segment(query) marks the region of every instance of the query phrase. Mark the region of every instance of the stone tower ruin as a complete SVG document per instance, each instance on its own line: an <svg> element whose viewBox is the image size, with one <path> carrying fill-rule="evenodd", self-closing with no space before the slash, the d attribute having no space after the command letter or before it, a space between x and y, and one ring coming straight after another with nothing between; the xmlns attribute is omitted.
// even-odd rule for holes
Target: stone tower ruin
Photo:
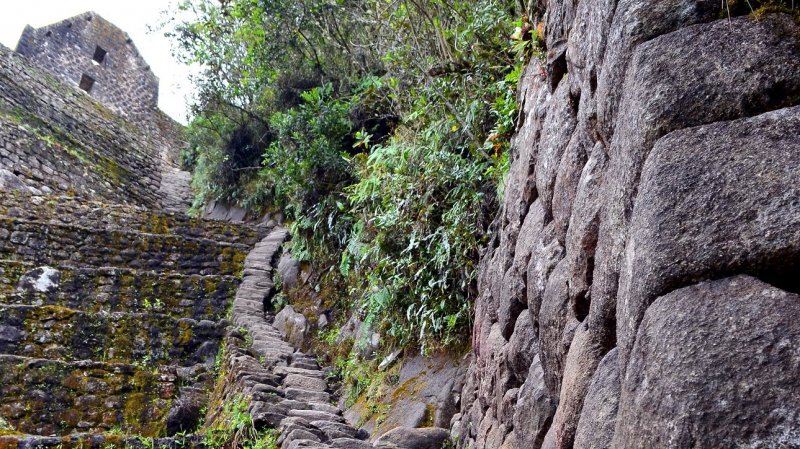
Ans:
<svg viewBox="0 0 800 449"><path fill-rule="evenodd" d="M79 87L114 112L132 120L147 118L157 109L159 81L138 51L130 37L124 31L94 12L87 12L38 29L27 25L20 38L15 51L25 56L35 64L65 82Z"/></svg>

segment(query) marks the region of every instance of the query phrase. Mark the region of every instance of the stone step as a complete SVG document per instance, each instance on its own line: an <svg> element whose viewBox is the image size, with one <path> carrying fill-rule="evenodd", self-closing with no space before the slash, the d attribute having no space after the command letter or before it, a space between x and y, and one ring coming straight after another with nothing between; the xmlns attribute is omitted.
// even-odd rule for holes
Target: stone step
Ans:
<svg viewBox="0 0 800 449"><path fill-rule="evenodd" d="M298 417L303 418L309 421L323 421L343 423L345 422L344 418L336 414L328 413L323 411L302 409L297 409L289 411L288 416Z"/></svg>
<svg viewBox="0 0 800 449"><path fill-rule="evenodd" d="M192 205L193 194L191 189L192 173L164 164L162 164L162 176L159 191L161 195L161 204L163 209L169 211L183 213L189 210Z"/></svg>
<svg viewBox="0 0 800 449"><path fill-rule="evenodd" d="M337 438L332 440L329 445L330 448L341 449L372 449L373 445L365 441L357 439L351 438Z"/></svg>
<svg viewBox="0 0 800 449"><path fill-rule="evenodd" d="M176 319L153 311L137 313L88 313L57 306L14 306L0 305L0 353L30 357L72 361L92 359L113 362L136 362L148 365L170 364L184 366L199 364L213 365L222 339L225 333L226 322L197 321L189 318Z"/></svg>
<svg viewBox="0 0 800 449"><path fill-rule="evenodd" d="M344 423L327 421L316 420L310 422L311 425L321 430L331 440L338 438L345 438L360 439L357 437L363 437L364 433Z"/></svg>
<svg viewBox="0 0 800 449"><path fill-rule="evenodd" d="M275 372L280 375L296 374L308 377L314 377L320 379L324 379L325 375L323 371L319 370L311 370L293 367L276 367Z"/></svg>
<svg viewBox="0 0 800 449"><path fill-rule="evenodd" d="M39 196L18 192L4 192L0 199L0 216L45 224L79 226L92 229L129 230L152 234L177 235L190 238L200 238L220 242L245 244L251 247L261 240L270 230L265 228L190 217L182 213L166 213L129 205L110 204L63 196Z"/></svg>
<svg viewBox="0 0 800 449"><path fill-rule="evenodd" d="M336 406L329 403L317 402L311 401L307 403L310 410L319 411L335 415L343 415L342 410Z"/></svg>
<svg viewBox="0 0 800 449"><path fill-rule="evenodd" d="M296 401L307 402L330 402L331 398L331 395L323 391L316 391L304 390L300 388L287 388L283 391L287 399L292 399Z"/></svg>
<svg viewBox="0 0 800 449"><path fill-rule="evenodd" d="M305 359L300 359L298 360L294 360L290 363L290 367L303 369L310 370L319 370L320 368L316 361L312 361Z"/></svg>
<svg viewBox="0 0 800 449"><path fill-rule="evenodd" d="M372 446L363 441L369 435L346 424L341 410L331 403L331 397L324 372L320 368L314 356L295 351L293 347L284 340L281 333L268 321L264 306L274 293L273 277L276 260L287 234L285 230L278 228L258 244L245 260L243 281L234 301L232 319L235 325L243 328L251 339L250 344L246 349L229 337L226 348L228 354L233 354L225 362L231 371L228 376L233 376L239 385L222 392L217 401L221 401L237 392L248 392L252 394L251 411L256 426L275 428L279 431L278 445L284 449L317 448L328 448L333 447L361 449ZM267 371L270 384L259 383L257 378L248 383L242 382L245 377L232 374L238 371L242 373L252 371L258 357L258 370ZM274 379L280 379L280 386L274 386Z"/></svg>
<svg viewBox="0 0 800 449"><path fill-rule="evenodd" d="M218 321L226 316L239 282L234 276L203 275L189 275L129 269L84 267L78 268L55 265L44 267L28 262L0 260L0 303L24 305L55 305L87 312L138 312L153 308L176 319L185 318Z"/></svg>
<svg viewBox="0 0 800 449"><path fill-rule="evenodd" d="M75 432L99 433L115 428L123 428L127 433L148 436L163 435L166 421L171 405L178 395L178 378L175 372L164 372L151 368L140 368L133 365L87 361L75 362L65 362L6 355L0 355L0 414L16 430L23 433L38 435L64 435Z"/></svg>
<svg viewBox="0 0 800 449"><path fill-rule="evenodd" d="M313 419L322 415L318 412L298 409L288 411L289 416L283 419L277 427L280 436L277 442L282 447L289 447L294 441L312 441L326 447L340 447L333 446L334 442L343 447L368 447L369 443L362 441L369 436L365 432L357 430L338 419Z"/></svg>
<svg viewBox="0 0 800 449"><path fill-rule="evenodd" d="M325 380L313 377L309 377L296 374L288 374L283 382L283 386L290 388L298 388L313 391L326 391L328 387Z"/></svg>
<svg viewBox="0 0 800 449"><path fill-rule="evenodd" d="M185 238L173 235L151 234L134 231L95 229L72 225L46 224L0 216L0 252L8 259L27 261L39 264L61 264L74 266L115 267L164 271L176 271L185 274L209 274L232 275L240 273L249 246L240 244L219 243L211 240L198 238Z"/></svg>

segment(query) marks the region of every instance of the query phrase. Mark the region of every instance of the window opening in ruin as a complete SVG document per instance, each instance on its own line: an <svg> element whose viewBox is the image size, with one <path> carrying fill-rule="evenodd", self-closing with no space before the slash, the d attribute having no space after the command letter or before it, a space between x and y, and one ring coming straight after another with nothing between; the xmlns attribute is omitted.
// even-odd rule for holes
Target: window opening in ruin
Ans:
<svg viewBox="0 0 800 449"><path fill-rule="evenodd" d="M87 92L87 93L91 91L95 82L95 79L85 74L83 74L80 81L79 87L83 90Z"/></svg>
<svg viewBox="0 0 800 449"><path fill-rule="evenodd" d="M97 46L96 47L93 58L93 62L99 65L103 63L107 54L107 51L102 48L103 47Z"/></svg>

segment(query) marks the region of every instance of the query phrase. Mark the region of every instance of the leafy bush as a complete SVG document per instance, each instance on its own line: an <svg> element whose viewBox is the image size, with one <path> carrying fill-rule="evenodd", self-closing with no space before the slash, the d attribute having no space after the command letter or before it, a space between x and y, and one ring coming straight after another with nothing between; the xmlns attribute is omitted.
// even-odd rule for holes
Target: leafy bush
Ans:
<svg viewBox="0 0 800 449"><path fill-rule="evenodd" d="M800 20L800 9L794 0L723 0L720 15L722 18L751 14L757 19L761 18L764 14L772 12L785 12L793 14L796 19Z"/></svg>
<svg viewBox="0 0 800 449"><path fill-rule="evenodd" d="M348 244L342 255L340 267L342 274L353 279L367 323L375 323L401 346L414 342L425 344L435 339L445 346L455 341L469 323L470 302L475 290L477 251L487 222L482 207L487 201L485 172L487 167L443 149L398 141L373 148L371 153L359 166L359 182L347 189L352 215L356 218Z"/></svg>
<svg viewBox="0 0 800 449"><path fill-rule="evenodd" d="M200 90L185 160L193 169L199 205L211 199L227 199L255 209L281 209L291 224L294 256L310 263L327 289L335 285L340 309L350 309L386 337L383 344L427 351L454 345L468 332L472 302L475 296L478 252L501 191L508 166L509 140L516 127L517 109L515 93L524 62L537 53L534 28L514 0L397 1L261 0L185 1L181 7L195 16L172 27L180 55L205 69L196 81Z"/></svg>

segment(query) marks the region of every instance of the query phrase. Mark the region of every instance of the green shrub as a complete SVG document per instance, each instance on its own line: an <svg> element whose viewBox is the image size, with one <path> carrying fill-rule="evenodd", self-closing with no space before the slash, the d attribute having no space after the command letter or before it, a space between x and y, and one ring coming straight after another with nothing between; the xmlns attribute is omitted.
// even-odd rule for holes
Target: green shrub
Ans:
<svg viewBox="0 0 800 449"><path fill-rule="evenodd" d="M337 310L349 310L383 335L384 351L398 347L427 351L456 345L469 332L479 250L502 192L509 159L509 142L517 121L516 89L525 60L537 54L537 36L514 0L398 1L331 2L326 0L232 0L225 2L197 0L184 2L183 9L195 11L195 18L176 24L172 32L183 58L204 67L197 83L200 91L184 161L194 167L194 186L198 194L197 207L212 199L226 199L257 210L282 210L291 225L293 256L311 264L319 283L317 290L338 291ZM251 152L255 147L260 155L257 161Z"/></svg>
<svg viewBox="0 0 800 449"><path fill-rule="evenodd" d="M457 340L469 324L471 301L475 288L477 252L487 222L481 207L486 203L486 164L479 164L446 150L401 142L393 142L387 145L375 147L359 167L359 183L347 189L351 212L356 219L346 249L342 254L340 268L343 275L351 278L358 294L358 307L364 312L366 323L372 323L401 346L418 342L425 348L434 340L446 346Z"/></svg>

